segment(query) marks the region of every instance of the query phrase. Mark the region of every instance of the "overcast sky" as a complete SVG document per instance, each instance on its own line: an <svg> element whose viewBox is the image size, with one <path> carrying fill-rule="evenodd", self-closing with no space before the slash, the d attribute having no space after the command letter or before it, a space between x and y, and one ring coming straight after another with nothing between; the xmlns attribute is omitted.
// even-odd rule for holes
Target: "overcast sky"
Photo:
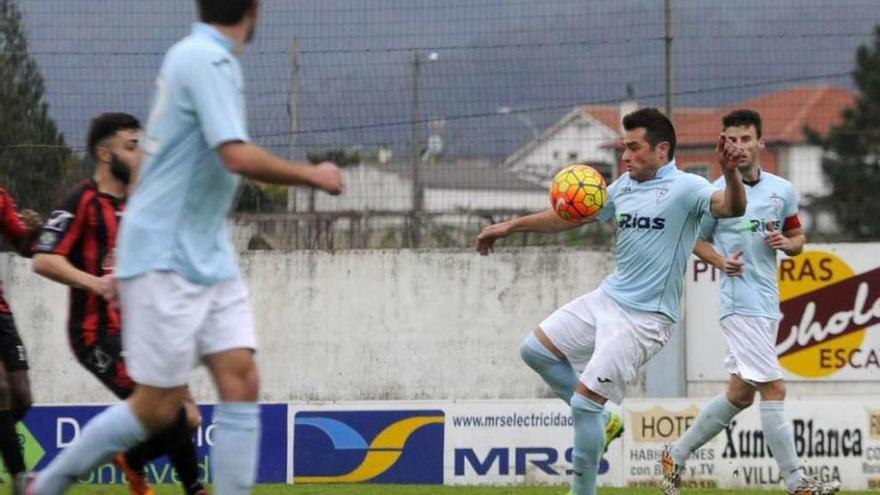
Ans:
<svg viewBox="0 0 880 495"><path fill-rule="evenodd" d="M260 30L245 59L251 132L259 141L285 150L290 136L289 101L292 42L298 39L301 50L301 149L344 144L371 147L385 143L405 152L410 135L412 50L438 53L437 60L421 65L422 115L447 118L447 151L457 155L476 155L496 159L511 153L531 135L524 121L495 113L500 105L525 110L539 128L550 124L581 103L614 103L625 97L629 84L641 103L663 105L663 0L265 0ZM880 20L880 0L742 0L735 2L708 0L674 0L675 76L679 105L722 105L794 83L830 83L849 87L856 46L871 41L873 28ZM189 31L195 10L189 0L19 0L25 15L31 49L45 76L51 110L71 145L82 148L86 119L99 111L122 110L146 116L153 79L165 49Z"/></svg>

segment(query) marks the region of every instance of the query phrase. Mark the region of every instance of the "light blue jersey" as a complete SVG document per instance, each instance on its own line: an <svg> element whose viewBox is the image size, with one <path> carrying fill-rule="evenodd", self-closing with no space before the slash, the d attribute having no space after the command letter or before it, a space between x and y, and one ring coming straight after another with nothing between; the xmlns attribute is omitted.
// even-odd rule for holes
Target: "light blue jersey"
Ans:
<svg viewBox="0 0 880 495"><path fill-rule="evenodd" d="M742 276L732 278L722 274L721 285L721 318L731 315L758 316L776 319L780 318L776 250L768 246L765 241L768 224L772 222L776 230L781 232L786 218L796 215L798 211L797 197L793 186L789 181L761 170L759 181L752 186L746 185L748 204L745 216L731 219L705 219L701 227L700 238L711 240L722 255L727 256L742 251L745 265ZM723 177L713 184L720 189L726 186Z"/></svg>
<svg viewBox="0 0 880 495"><path fill-rule="evenodd" d="M241 66L233 53L234 43L210 25L197 23L190 35L173 46L166 55L161 68L143 145L146 155L139 182L131 199L119 235L117 277L129 278L151 271L172 271L195 283L210 284L238 276L238 269L228 231L227 218L236 197L240 178L225 167L216 149L225 142L248 141Z"/></svg>
<svg viewBox="0 0 880 495"><path fill-rule="evenodd" d="M610 297L623 306L642 311L661 313L674 321L679 318L684 273L687 261L695 245L702 216L710 216L711 197L715 189L705 178L680 171L673 161L659 169L654 180L639 182L631 179L628 174L623 175L609 187L609 202L599 215L600 222L616 218L618 229L616 241L616 271L603 281L602 287Z"/></svg>

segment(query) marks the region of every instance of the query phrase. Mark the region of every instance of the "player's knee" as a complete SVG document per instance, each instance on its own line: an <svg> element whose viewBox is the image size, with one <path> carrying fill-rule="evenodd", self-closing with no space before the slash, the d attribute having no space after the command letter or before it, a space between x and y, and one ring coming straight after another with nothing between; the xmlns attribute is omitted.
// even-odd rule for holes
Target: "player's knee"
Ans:
<svg viewBox="0 0 880 495"><path fill-rule="evenodd" d="M255 365L239 368L232 372L226 373L222 376L218 377L218 387L221 400L228 402L236 401L253 402L257 400L259 393L259 376Z"/></svg>
<svg viewBox="0 0 880 495"><path fill-rule="evenodd" d="M521 342L519 350L520 357L523 362L533 369L537 369L538 365L537 358L538 356L536 352L532 347L529 342L530 335Z"/></svg>
<svg viewBox="0 0 880 495"><path fill-rule="evenodd" d="M787 392L785 384L781 379L776 381L762 384L759 389L762 400L780 401L785 399L786 393Z"/></svg>
<svg viewBox="0 0 880 495"><path fill-rule="evenodd" d="M740 390L729 390L727 394L727 399L731 404L739 409L745 409L751 406L754 402L755 394L754 390L748 389L744 389Z"/></svg>

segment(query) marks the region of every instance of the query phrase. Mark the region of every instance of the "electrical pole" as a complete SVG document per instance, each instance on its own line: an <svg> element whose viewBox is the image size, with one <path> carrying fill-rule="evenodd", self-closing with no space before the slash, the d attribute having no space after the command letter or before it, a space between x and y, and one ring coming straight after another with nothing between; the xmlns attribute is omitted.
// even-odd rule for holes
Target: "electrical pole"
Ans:
<svg viewBox="0 0 880 495"><path fill-rule="evenodd" d="M291 48L292 52L291 69L291 87L289 101L290 125L290 133L288 143L288 159L295 160L296 156L296 147L298 143L298 136L300 124L300 92L301 88L300 77L300 53L299 42L295 39L292 43ZM297 210L296 197L296 188L288 188L287 201L287 211L292 212Z"/></svg>
<svg viewBox="0 0 880 495"><path fill-rule="evenodd" d="M420 113L420 60L418 51L412 50L412 118L410 158L412 169L412 215L410 229L411 247L417 248L421 245L423 203L424 199L420 173L421 120Z"/></svg>

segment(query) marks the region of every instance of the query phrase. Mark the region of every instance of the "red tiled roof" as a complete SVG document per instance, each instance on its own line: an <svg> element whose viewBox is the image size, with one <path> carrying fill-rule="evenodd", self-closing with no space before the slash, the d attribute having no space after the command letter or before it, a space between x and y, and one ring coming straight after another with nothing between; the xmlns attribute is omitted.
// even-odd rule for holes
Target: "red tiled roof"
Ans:
<svg viewBox="0 0 880 495"><path fill-rule="evenodd" d="M757 111L762 117L764 139L769 142L799 143L804 141L803 128L808 126L824 134L840 122L842 110L855 104L856 94L849 90L829 85L815 86L797 86L765 94L752 99L721 108L677 107L674 117L679 146L713 146L720 131L722 116L735 109L746 108ZM581 107L581 112L589 114L616 132L620 131L620 110L618 106L604 105L587 105Z"/></svg>

